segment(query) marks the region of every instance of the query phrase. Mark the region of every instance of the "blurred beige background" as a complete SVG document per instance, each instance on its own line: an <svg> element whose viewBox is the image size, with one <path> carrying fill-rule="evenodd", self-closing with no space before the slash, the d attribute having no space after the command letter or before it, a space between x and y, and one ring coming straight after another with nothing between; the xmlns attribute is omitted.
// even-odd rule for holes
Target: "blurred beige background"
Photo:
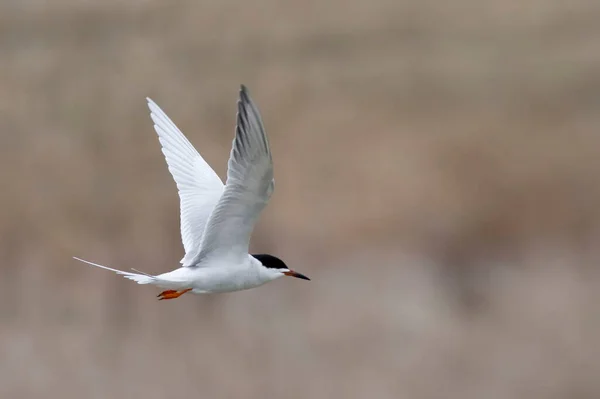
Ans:
<svg viewBox="0 0 600 399"><path fill-rule="evenodd" d="M0 398L135 398L197 397L206 398L600 398L600 250L600 3L591 0L557 1L286 1L133 1L0 1ZM261 109L274 152L276 190L254 233L253 251L275 253L314 281L283 279L255 290L217 296L186 296L174 301L156 302L157 288L137 286L119 277L72 261L73 254L108 265L158 273L174 268L182 256L176 188L168 172L145 105L145 96L154 98L223 178L233 132L238 84L246 83Z"/></svg>

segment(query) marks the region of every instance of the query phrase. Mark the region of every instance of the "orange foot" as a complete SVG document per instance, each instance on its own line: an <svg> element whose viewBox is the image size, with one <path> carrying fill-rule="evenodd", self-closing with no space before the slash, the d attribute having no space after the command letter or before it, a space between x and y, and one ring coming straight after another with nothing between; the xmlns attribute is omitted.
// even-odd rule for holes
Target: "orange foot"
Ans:
<svg viewBox="0 0 600 399"><path fill-rule="evenodd" d="M189 288L181 291L169 290L167 290L162 292L157 296L160 300L173 299L177 298L187 292L191 291L192 289L193 288Z"/></svg>

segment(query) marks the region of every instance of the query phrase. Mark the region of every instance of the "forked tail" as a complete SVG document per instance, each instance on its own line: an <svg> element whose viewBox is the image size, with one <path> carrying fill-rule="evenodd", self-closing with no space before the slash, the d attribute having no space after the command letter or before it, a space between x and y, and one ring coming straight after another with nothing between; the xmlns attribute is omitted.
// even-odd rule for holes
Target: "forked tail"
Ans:
<svg viewBox="0 0 600 399"><path fill-rule="evenodd" d="M145 274L134 269L132 269L139 273L134 273L118 270L105 266L75 257L73 257L74 259L93 266L114 272L120 275L122 275L126 278L136 282L139 284L152 284L157 282L156 277L148 274Z"/></svg>

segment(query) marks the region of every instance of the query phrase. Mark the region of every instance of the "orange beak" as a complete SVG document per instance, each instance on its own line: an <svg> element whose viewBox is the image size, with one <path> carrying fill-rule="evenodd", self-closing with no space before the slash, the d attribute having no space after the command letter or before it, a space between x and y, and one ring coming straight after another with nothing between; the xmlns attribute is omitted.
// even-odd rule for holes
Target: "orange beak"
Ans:
<svg viewBox="0 0 600 399"><path fill-rule="evenodd" d="M290 276L310 281L310 278L309 278L304 275L291 270L290 270L283 273L284 274L287 276Z"/></svg>

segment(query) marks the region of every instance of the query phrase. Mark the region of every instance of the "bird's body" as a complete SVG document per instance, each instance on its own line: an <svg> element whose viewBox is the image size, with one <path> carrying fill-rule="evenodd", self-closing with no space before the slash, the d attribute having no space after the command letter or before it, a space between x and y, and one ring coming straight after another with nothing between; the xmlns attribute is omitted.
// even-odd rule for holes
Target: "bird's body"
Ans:
<svg viewBox="0 0 600 399"><path fill-rule="evenodd" d="M181 261L182 267L156 276L135 272L122 271L77 258L76 259L94 266L113 271L140 284L151 284L168 290L159 295L159 299L174 299L186 292L201 294L237 291L257 287L285 275L309 280L304 276L291 270L279 259L271 255L248 255L250 235L258 216L267 203L274 189L272 159L268 141L258 109L249 96L246 88L242 86L238 103L237 125L228 166L227 181L225 185L165 113L152 100L147 99L155 129L158 136L170 171L178 187L180 199L181 232L185 255Z"/></svg>
<svg viewBox="0 0 600 399"><path fill-rule="evenodd" d="M181 267L166 273L154 276L138 273L133 273L114 269L77 258L76 259L89 264L112 271L140 284L151 284L164 289L180 291L191 288L191 292L197 294L231 292L258 287L268 282L283 276L283 274L270 271L251 255L247 255L246 259L218 259L214 261L207 261L200 267Z"/></svg>

